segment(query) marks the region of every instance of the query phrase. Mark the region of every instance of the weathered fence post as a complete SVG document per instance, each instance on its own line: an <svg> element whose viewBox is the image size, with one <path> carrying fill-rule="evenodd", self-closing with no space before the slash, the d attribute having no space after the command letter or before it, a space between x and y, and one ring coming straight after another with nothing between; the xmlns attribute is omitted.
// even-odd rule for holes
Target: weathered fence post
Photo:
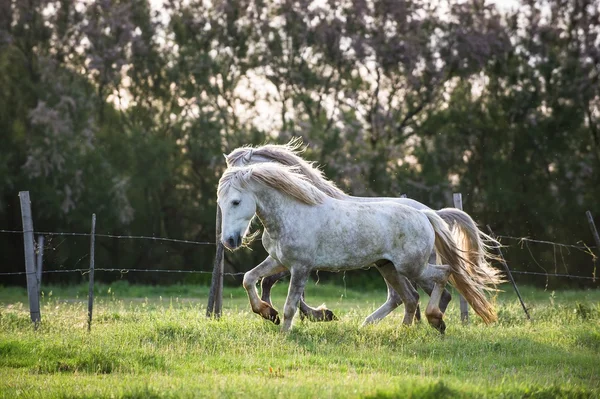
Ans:
<svg viewBox="0 0 600 399"><path fill-rule="evenodd" d="M465 298L461 295L459 295L460 300L460 304L461 320L464 323L468 323L469 315L469 309L468 304ZM462 199L462 193L453 193L453 199L454 207L462 211L463 210Z"/></svg>
<svg viewBox="0 0 600 399"><path fill-rule="evenodd" d="M511 282L520 302L528 320L531 320L530 316L522 298L513 277L504 258L503 254L500 247L498 245L497 249L501 262ZM489 231L490 236L494 238L494 234L490 226L487 224L488 233Z"/></svg>
<svg viewBox="0 0 600 399"><path fill-rule="evenodd" d="M22 217L22 222L24 242L24 249L27 285L31 319L36 328L41 320L39 297L38 281L35 264L33 222L32 218L30 197L28 190L19 192Z"/></svg>
<svg viewBox="0 0 600 399"><path fill-rule="evenodd" d="M224 247L221 241L221 221L222 217L220 208L217 204L216 223L216 253L213 270L212 279L206 316L209 317L220 318L222 310L223 278L224 262Z"/></svg>
<svg viewBox="0 0 600 399"><path fill-rule="evenodd" d="M44 240L44 237L45 236L42 235L38 236L37 250L36 269L36 270L38 286L38 296L41 291L42 276L43 264Z"/></svg>
<svg viewBox="0 0 600 399"><path fill-rule="evenodd" d="M92 216L91 230L90 245L90 257L89 280L88 303L88 332L91 331L92 318L93 312L94 290L94 281L95 259L95 236L96 220L96 216L94 213Z"/></svg>
<svg viewBox="0 0 600 399"><path fill-rule="evenodd" d="M595 225L593 217L589 209L586 213L589 225L596 244L597 250L600 251L600 238L597 230Z"/></svg>

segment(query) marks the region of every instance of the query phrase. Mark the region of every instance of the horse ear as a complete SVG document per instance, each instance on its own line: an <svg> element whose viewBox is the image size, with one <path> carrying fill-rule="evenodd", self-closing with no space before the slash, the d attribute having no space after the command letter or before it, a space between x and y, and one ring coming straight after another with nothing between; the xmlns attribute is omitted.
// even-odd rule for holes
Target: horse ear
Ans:
<svg viewBox="0 0 600 399"><path fill-rule="evenodd" d="M251 158L253 154L253 152L254 151L250 150L243 156L243 159L245 163L249 163L251 162Z"/></svg>
<svg viewBox="0 0 600 399"><path fill-rule="evenodd" d="M245 185L250 178L251 178L253 170L252 168L243 168L246 170L242 170L241 176L242 178L242 184Z"/></svg>

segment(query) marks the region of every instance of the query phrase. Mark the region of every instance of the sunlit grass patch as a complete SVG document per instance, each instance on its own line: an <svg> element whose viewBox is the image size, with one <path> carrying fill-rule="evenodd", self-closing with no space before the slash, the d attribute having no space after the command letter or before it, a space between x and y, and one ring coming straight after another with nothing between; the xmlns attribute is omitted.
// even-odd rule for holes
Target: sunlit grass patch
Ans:
<svg viewBox="0 0 600 399"><path fill-rule="evenodd" d="M251 312L243 289L238 287L225 289L223 317L218 321L204 317L208 289L178 287L156 295L157 288L131 287L122 283L116 287L105 286L95 305L91 332L87 332L87 303L75 287L50 287L42 302L42 322L36 331L31 324L27 307L22 301L3 301L0 311L0 397L238 397L242 396L299 398L312 397L515 397L591 397L600 395L600 379L596 369L600 348L600 293L592 291L554 293L524 288L523 294L534 320L528 321L513 293L507 291L498 296L499 322L486 326L471 312L469 325L461 324L456 296L446 314L447 332L443 337L423 321L410 327L402 326L402 306L377 325L361 327L362 320L385 300L385 290L372 293L327 285L311 286L306 299L316 304L324 302L341 318L338 322L316 323L296 318L292 333L282 334L278 327ZM286 291L285 283L274 289L274 305L281 310ZM190 299L181 293L199 293Z"/></svg>

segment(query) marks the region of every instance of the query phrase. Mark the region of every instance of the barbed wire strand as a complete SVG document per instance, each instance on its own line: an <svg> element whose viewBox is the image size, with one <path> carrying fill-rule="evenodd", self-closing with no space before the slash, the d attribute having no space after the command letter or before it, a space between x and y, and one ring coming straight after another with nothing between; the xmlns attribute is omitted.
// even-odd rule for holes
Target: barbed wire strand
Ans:
<svg viewBox="0 0 600 399"><path fill-rule="evenodd" d="M546 278L551 277L561 277L596 280L596 276L589 277L566 274L552 273L547 273L546 269L540 265L535 258L528 244L529 242L534 243L553 245L555 251L558 246L560 249L560 254L565 268L568 272L562 252L562 247L578 249L592 256L595 260L596 256L592 250L595 246L566 244L542 240L538 240L525 237L516 237L504 235L498 235L497 238L506 239L517 240L522 248L525 246L536 264L539 268L545 271L544 273L537 272L517 271L511 270L513 273L546 276ZM120 235L104 234L95 234L96 237L112 238L117 239L140 239L180 243L198 245L215 245L215 242L205 242L150 236ZM96 271L128 273L143 272L179 273L200 274L211 274L214 272L209 271L183 270L148 269L97 268ZM0 233L21 234L28 232L32 232L39 235L52 236L75 236L90 237L91 233L55 232L29 231L0 229ZM68 269L64 270L45 270L41 273L64 273L77 272L83 274L89 273L89 269ZM36 274L25 272L9 272L7 273L0 273L1 276ZM224 276L239 276L245 274L243 271L236 273L223 273ZM555 264L556 262L556 253L554 252Z"/></svg>
<svg viewBox="0 0 600 399"><path fill-rule="evenodd" d="M163 241L181 243L199 245L215 245L215 242L201 241L196 241L149 236L121 235L101 234L97 233L93 236L98 237L121 239L144 239L158 241ZM83 233L61 232L52 232L32 231L10 230L0 230L0 233L9 233L22 234L28 232L32 232L39 235L52 236L79 236L90 237L92 233Z"/></svg>
<svg viewBox="0 0 600 399"><path fill-rule="evenodd" d="M549 282L548 273L546 269L542 266L540 264L535 258L528 244L528 240L525 240L521 241L521 245L523 245L523 242L528 251L531 257L535 263L540 269L544 270L546 277L545 285L544 289L546 290L548 287ZM557 246L553 246L554 248Z"/></svg>
<svg viewBox="0 0 600 399"><path fill-rule="evenodd" d="M176 273L203 274L212 274L212 271L182 270L154 269L133 269L111 268L95 268L94 271L117 272L124 274L132 272L153 272ZM560 277L596 280L596 277L554 273L545 273L525 271L519 271L511 270L512 273L521 274L538 275L548 277ZM67 269L63 270L48 270L42 271L42 274L49 273L69 273L76 272L84 275L88 273L90 269ZM19 275L36 274L35 272L2 272L0 275ZM241 276L245 274L245 272L224 272L223 276ZM344 285L345 283L345 273L343 277Z"/></svg>
<svg viewBox="0 0 600 399"><path fill-rule="evenodd" d="M200 245L215 245L215 242L203 241L198 241L149 236L125 235L102 234L98 233L94 236L99 237L121 239L145 239L157 241L162 241ZM515 240L523 242L526 241L534 243L538 243L554 245L562 247L573 248L581 250L585 252L589 252L590 248L595 248L595 246L579 245L559 243L550 241L533 239L526 237L518 237L503 235L498 235L497 238L501 238ZM14 230L0 229L0 233L21 234L28 232L31 232L39 235L56 236L81 236L88 237L92 235L89 233L59 232L49 232L22 230Z"/></svg>
<svg viewBox="0 0 600 399"><path fill-rule="evenodd" d="M133 269L111 268L94 268L94 271L117 272L124 274L132 272L153 272L176 273L201 274L211 274L214 272L210 271L184 270L153 269ZM65 269L63 270L46 270L42 271L42 274L51 273L70 273L75 272L80 273L83 275L89 273L89 269ZM36 274L36 272L2 272L0 275L21 275ZM223 276L240 276L245 274L245 272L235 272L237 273L224 272Z"/></svg>
<svg viewBox="0 0 600 399"><path fill-rule="evenodd" d="M587 279L595 281L596 277L572 275L566 274L548 274L537 272L521 271L517 271L511 270L512 273L519 274L537 275L549 277L563 277L572 278L583 279Z"/></svg>
<svg viewBox="0 0 600 399"><path fill-rule="evenodd" d="M566 244L549 241L543 240L532 239L527 237L517 237L502 235L498 235L497 238L501 238L514 240L523 242L526 241L534 243L548 244L562 247L573 248L581 250L587 252L591 248L595 248L595 246L588 246L584 244L582 245Z"/></svg>
<svg viewBox="0 0 600 399"><path fill-rule="evenodd" d="M592 257L592 260L594 264L597 257L591 247L582 242L582 245L563 244L549 241L530 239L526 237L498 236L499 237L516 240L521 249L526 248L532 260L544 273L536 272L526 272L512 271L513 273L546 276L545 287L546 289L549 283L549 277L553 276L558 277L567 277L574 278L589 279L595 282L596 278L595 267L591 277L570 275L568 271L562 250L565 247L570 255L570 248L576 249ZM535 243L547 244L553 246L553 253L555 273L551 274L537 261L529 245L530 242ZM560 253L566 273L567 274L559 274L556 256L556 249L558 246Z"/></svg>

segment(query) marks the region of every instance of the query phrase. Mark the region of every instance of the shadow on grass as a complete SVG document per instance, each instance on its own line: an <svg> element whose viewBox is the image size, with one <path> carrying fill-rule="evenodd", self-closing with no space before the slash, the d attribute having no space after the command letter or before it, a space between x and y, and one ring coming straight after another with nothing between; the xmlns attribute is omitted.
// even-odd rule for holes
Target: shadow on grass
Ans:
<svg viewBox="0 0 600 399"><path fill-rule="evenodd" d="M0 367L19 368L28 368L32 373L39 374L70 373L105 374L110 374L114 372L139 372L143 370L164 371L166 367L164 357L137 350L131 351L120 351L113 349L97 347L75 348L63 344L43 345L33 341L26 341L8 340L0 343Z"/></svg>
<svg viewBox="0 0 600 399"><path fill-rule="evenodd" d="M490 397L489 393L467 392L452 388L447 385L442 381L438 381L429 384L398 387L397 389L379 391L373 395L365 396L368 399L381 399L404 398L420 399L459 398L467 398ZM550 387L525 387L521 388L504 390L496 392L495 397L510 398L553 399L558 398L581 399L585 399L593 397L593 391L577 388L568 388L552 386Z"/></svg>

